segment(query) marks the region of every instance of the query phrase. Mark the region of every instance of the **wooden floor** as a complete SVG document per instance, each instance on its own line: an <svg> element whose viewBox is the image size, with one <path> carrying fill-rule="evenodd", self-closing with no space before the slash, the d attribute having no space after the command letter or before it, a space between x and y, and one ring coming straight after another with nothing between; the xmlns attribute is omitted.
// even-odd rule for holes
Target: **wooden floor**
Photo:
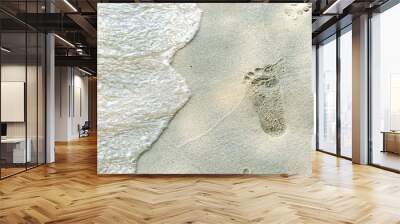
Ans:
<svg viewBox="0 0 400 224"><path fill-rule="evenodd" d="M3 168L5 167L1 168L1 175L2 179L4 177L10 176L17 173L25 171L26 170L25 166L24 168Z"/></svg>
<svg viewBox="0 0 400 224"><path fill-rule="evenodd" d="M396 170L400 170L400 154L397 154L389 152L382 152L379 150L375 150L373 156L373 160L374 164L380 165L382 166L391 168Z"/></svg>
<svg viewBox="0 0 400 224"><path fill-rule="evenodd" d="M80 141L57 145L56 164L40 167L4 180L0 181L0 223L114 223L166 223L170 224L189 223L211 223L215 224L234 223L366 223L377 224L400 223L400 175L372 167L353 165L348 161L320 153L315 154L313 177L306 178L297 176L290 177L278 176L189 176L185 177L169 176L146 177L130 176L96 176L96 139L92 137Z"/></svg>
<svg viewBox="0 0 400 224"><path fill-rule="evenodd" d="M1 178L5 178L9 176L10 176L26 171L28 169L32 169L36 167L38 165L36 164L29 164L28 162L27 167L25 167L25 164L19 164L18 167L2 167L1 170Z"/></svg>

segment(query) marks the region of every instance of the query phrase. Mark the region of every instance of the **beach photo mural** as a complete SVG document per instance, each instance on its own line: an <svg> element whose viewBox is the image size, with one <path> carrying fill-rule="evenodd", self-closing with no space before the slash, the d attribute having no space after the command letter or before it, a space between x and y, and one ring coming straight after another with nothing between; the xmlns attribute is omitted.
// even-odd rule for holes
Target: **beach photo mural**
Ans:
<svg viewBox="0 0 400 224"><path fill-rule="evenodd" d="M310 175L311 169L313 122L313 107L311 50L311 4L281 4L259 3L224 4L206 3L104 3L98 5L98 174L295 174Z"/></svg>

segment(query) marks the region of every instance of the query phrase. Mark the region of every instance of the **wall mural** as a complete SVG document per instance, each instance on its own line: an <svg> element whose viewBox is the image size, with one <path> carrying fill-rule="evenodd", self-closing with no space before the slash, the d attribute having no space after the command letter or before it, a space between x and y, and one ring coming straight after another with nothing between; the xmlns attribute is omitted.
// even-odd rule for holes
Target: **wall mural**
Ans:
<svg viewBox="0 0 400 224"><path fill-rule="evenodd" d="M311 72L311 4L212 4L174 3L168 4L146 3L106 3L98 5L98 174L279 174L311 174L311 166L313 123L313 104Z"/></svg>

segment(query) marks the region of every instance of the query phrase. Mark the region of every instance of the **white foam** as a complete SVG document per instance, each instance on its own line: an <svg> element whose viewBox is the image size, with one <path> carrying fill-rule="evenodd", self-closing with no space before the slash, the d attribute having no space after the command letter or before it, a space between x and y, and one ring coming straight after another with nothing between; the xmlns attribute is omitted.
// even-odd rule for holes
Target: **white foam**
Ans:
<svg viewBox="0 0 400 224"><path fill-rule="evenodd" d="M190 96L190 91L183 77L171 67L170 62L176 51L185 46L194 36L199 28L201 16L201 10L194 4L137 4L133 3L123 4L98 4L98 173L105 174L127 174L136 172L136 159L155 142L178 110L186 103Z"/></svg>

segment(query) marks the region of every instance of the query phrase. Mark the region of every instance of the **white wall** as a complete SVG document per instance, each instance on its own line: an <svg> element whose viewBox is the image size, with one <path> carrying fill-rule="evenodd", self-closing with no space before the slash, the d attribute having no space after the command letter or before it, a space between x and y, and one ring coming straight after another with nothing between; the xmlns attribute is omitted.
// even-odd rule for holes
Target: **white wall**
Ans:
<svg viewBox="0 0 400 224"><path fill-rule="evenodd" d="M2 81L20 81L25 82L25 72L26 74L25 68L26 70L25 64L21 65L17 64L7 64L1 66ZM28 66L28 71L31 67Z"/></svg>
<svg viewBox="0 0 400 224"><path fill-rule="evenodd" d="M2 65L1 68L1 81L16 81L25 82L25 78L26 70L25 64L21 65L22 64L8 64L6 65ZM8 123L7 124L7 137L25 137L25 122L10 122ZM4 110L7 108L2 108L0 109ZM30 67L28 67L28 70L30 70Z"/></svg>
<svg viewBox="0 0 400 224"><path fill-rule="evenodd" d="M78 125L83 125L88 119L88 78L81 72L75 68L69 67L56 67L56 76L55 107L55 118L56 122L55 141L67 141L79 138Z"/></svg>
<svg viewBox="0 0 400 224"><path fill-rule="evenodd" d="M25 104L24 106L25 100L25 82L6 82L2 81L1 84L1 122L25 122L24 114L25 108L24 110Z"/></svg>
<svg viewBox="0 0 400 224"><path fill-rule="evenodd" d="M71 121L70 119L71 125L71 130L70 135L74 138L79 138L78 125L82 126L88 119L88 80L87 76L82 76L82 73L77 73L77 70L74 70L74 75L73 86L75 87L70 90L74 90L74 95L70 97L75 101L73 103L71 100Z"/></svg>
<svg viewBox="0 0 400 224"><path fill-rule="evenodd" d="M64 141L68 140L69 136L68 137L69 127L68 121L69 119L69 94L68 96L70 81L69 68L65 67L56 67L55 70L55 141Z"/></svg>
<svg viewBox="0 0 400 224"><path fill-rule="evenodd" d="M45 134L45 115L44 108L45 104L44 101L45 99L44 92L45 94L44 74L41 66L38 67L30 65L12 63L14 64L3 64L1 67L2 82L24 82L26 85L26 105L21 108L21 113L27 113L26 121L18 122L7 122L7 137L12 138L14 137L19 138L27 136L31 141L32 159L32 161L36 162L36 158L39 158L39 163L43 163L45 158L44 154L45 140L44 138ZM1 110L13 113L13 111L6 111L14 109L9 107L2 107ZM2 95L2 98L7 97L6 95ZM36 155L37 151L39 156Z"/></svg>
<svg viewBox="0 0 400 224"><path fill-rule="evenodd" d="M1 66L1 82L26 82L25 77L26 79L26 72L28 72L28 75L35 74L36 76L36 67L32 66L27 66L19 64L5 64ZM27 94L28 98L27 106L31 108L27 108L28 112L27 116L28 120L28 137L32 132L29 131L32 128L36 130L36 113L32 113L32 111L36 111L36 88L27 88L28 93ZM25 137L25 126L26 126L25 122L7 122L7 133L8 137ZM30 80L28 76L28 81L30 85L36 85L36 80ZM7 108L1 108L1 110L7 110ZM32 101L34 104L32 105Z"/></svg>

